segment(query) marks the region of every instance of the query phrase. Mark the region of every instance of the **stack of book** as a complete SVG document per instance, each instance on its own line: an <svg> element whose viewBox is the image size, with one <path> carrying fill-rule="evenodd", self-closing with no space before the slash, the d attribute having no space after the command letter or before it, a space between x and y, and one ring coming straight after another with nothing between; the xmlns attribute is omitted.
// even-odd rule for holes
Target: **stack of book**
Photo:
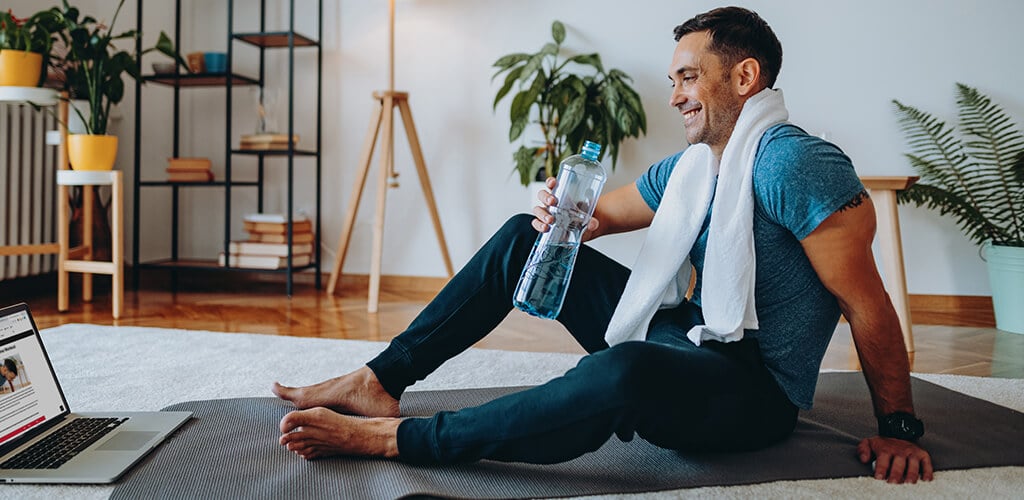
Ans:
<svg viewBox="0 0 1024 500"><path fill-rule="evenodd" d="M241 137L240 150L288 150L288 134L257 134L255 135L244 135ZM292 144L296 146L299 140L299 135L292 135Z"/></svg>
<svg viewBox="0 0 1024 500"><path fill-rule="evenodd" d="M167 167L168 181L173 182L208 182L212 181L214 177L211 168L211 161L207 158L169 158Z"/></svg>
<svg viewBox="0 0 1024 500"><path fill-rule="evenodd" d="M265 269L279 269L287 266L288 244L288 229L287 218L281 214L251 214L244 217L243 228L248 234L248 239L244 241L234 241L229 244L230 266ZM306 217L298 216L293 218L292 229L292 267L308 265L312 259L314 240L311 221ZM224 266L228 265L225 256L222 252L219 257L219 265Z"/></svg>

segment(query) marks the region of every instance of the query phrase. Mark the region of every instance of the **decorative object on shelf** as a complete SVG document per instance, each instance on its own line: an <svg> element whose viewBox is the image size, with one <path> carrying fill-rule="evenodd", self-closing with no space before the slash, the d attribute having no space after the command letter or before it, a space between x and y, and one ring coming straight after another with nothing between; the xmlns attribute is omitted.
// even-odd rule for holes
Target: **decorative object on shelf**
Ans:
<svg viewBox="0 0 1024 500"><path fill-rule="evenodd" d="M120 102L124 95L124 75L139 80L141 76L138 70L139 59L145 53L156 50L184 64L166 33L161 32L156 46L135 54L117 48L114 44L115 40L127 40L134 41L142 34L137 31L131 30L115 34L113 29L125 0L120 1L110 25L104 25L91 16L82 16L78 9L69 5L65 0L62 8L54 7L51 11L63 29L57 32L67 51L55 62L63 71L65 89L75 98L85 99L88 103L88 119L78 107L72 106L73 110L83 120L88 138L76 133L69 140L69 153L73 169L113 169L113 160L109 160L109 152L113 151L116 159L116 136L106 136L108 120L112 107ZM88 157L92 153L98 153L95 158Z"/></svg>
<svg viewBox="0 0 1024 500"><path fill-rule="evenodd" d="M329 280L328 293L333 294L343 267L351 237L362 193L370 166L377 137L383 134L382 153L378 186L368 301L368 312L375 313L378 309L384 232L384 215L386 204L386 196L390 178L392 187L397 186L394 180L397 176L394 167L394 111L399 110L403 121L424 196L449 278L454 274L418 137L412 117L408 92L395 92L394 76L395 72L394 42L395 26L395 0L388 0L389 9L388 30L388 90L372 93L376 105L371 117L370 129L361 154L359 174L354 185L339 243L337 255Z"/></svg>
<svg viewBox="0 0 1024 500"><path fill-rule="evenodd" d="M200 52L194 52L187 54L187 66L192 73L200 74L205 72L204 53Z"/></svg>
<svg viewBox="0 0 1024 500"><path fill-rule="evenodd" d="M168 182L211 182L214 178L211 168L212 162L207 158L199 157L201 158L168 158L168 168L167 166Z"/></svg>
<svg viewBox="0 0 1024 500"><path fill-rule="evenodd" d="M222 52L206 52L203 54L204 58L204 67L206 73L218 74L226 72L227 60L227 54Z"/></svg>
<svg viewBox="0 0 1024 500"><path fill-rule="evenodd" d="M173 75L179 73L179 65L173 62L152 62L152 68L155 75Z"/></svg>
<svg viewBox="0 0 1024 500"><path fill-rule="evenodd" d="M281 134L266 133L255 135L245 135L241 136L239 149L244 150L287 150L289 146L288 138L287 134ZM292 137L292 147L296 148L299 141L299 135L295 134Z"/></svg>
<svg viewBox="0 0 1024 500"><path fill-rule="evenodd" d="M551 30L554 43L548 42L536 54L515 53L499 58L494 64L498 69L493 78L508 73L493 102L494 108L517 84L520 91L512 98L509 141L519 140L530 123L538 123L543 142L540 146L521 146L513 156L522 185L527 186L530 182L556 176L559 163L581 149L584 141L589 140L606 145L604 150L611 156L613 171L616 164L620 145L627 137L638 137L646 132L646 117L639 95L629 84L633 79L616 68L606 72L598 53L576 55L559 61L565 34L565 26L556 19ZM572 65L591 68L594 74L580 74L571 72Z"/></svg>
<svg viewBox="0 0 1024 500"><path fill-rule="evenodd" d="M973 87L957 83L957 102L960 133L932 115L893 99L900 123L912 152L906 155L914 169L921 175L921 181L899 194L899 201L938 210L941 215L951 214L970 241L981 246L989 271L997 328L1016 333L1024 333L1024 266L1024 136L1003 109Z"/></svg>
<svg viewBox="0 0 1024 500"><path fill-rule="evenodd" d="M248 239L243 241L232 241L229 246L231 266L265 269L277 269L286 267L289 248L287 241L288 235L287 218L282 214L269 214L259 213L246 215L243 220L243 226L248 235ZM314 238L310 220L303 216L295 216L292 222L292 266L307 266L312 260ZM227 265L227 260L221 251L218 261L221 266Z"/></svg>
<svg viewBox="0 0 1024 500"><path fill-rule="evenodd" d="M39 12L25 19L19 19L10 10L0 13L0 86L38 87L45 76L43 69L47 66L56 31L60 28L54 13L48 10Z"/></svg>
<svg viewBox="0 0 1024 500"><path fill-rule="evenodd" d="M279 94L278 89L268 89L264 87L258 87L253 89L253 94L257 116L257 123L253 134L257 136L276 133L277 127L277 122L275 118ZM243 143L246 137L243 136Z"/></svg>

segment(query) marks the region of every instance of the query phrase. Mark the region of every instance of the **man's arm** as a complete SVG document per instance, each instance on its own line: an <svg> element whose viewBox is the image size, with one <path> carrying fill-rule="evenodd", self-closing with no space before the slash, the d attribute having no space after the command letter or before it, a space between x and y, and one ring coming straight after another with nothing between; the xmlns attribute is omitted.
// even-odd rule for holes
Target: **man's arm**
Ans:
<svg viewBox="0 0 1024 500"><path fill-rule="evenodd" d="M842 313L849 323L864 375L870 391L876 417L898 412L913 413L908 360L897 315L884 288L876 267L871 248L876 222L873 204L863 191L859 196L829 217L801 242L804 250L821 281L838 300ZM875 477L897 483L932 479L933 472L929 454L912 442L892 438L874 437L862 441L857 448L861 461L867 463L872 456L876 457Z"/></svg>
<svg viewBox="0 0 1024 500"><path fill-rule="evenodd" d="M655 213L647 204L634 182L601 195L592 218L582 240L586 241L604 235L631 231L649 226ZM547 231L554 220L546 208L556 204L555 198L550 191L555 189L556 178L548 178L547 183L548 190L543 190L538 193L538 198L543 205L534 208L534 214L536 218L533 222L534 228L541 232Z"/></svg>

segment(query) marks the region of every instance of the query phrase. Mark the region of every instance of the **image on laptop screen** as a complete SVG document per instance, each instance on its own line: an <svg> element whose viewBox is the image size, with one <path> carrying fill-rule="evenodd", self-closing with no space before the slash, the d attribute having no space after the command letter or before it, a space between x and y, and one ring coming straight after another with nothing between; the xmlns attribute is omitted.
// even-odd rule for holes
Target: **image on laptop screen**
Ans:
<svg viewBox="0 0 1024 500"><path fill-rule="evenodd" d="M16 309L0 318L0 447L21 435L40 427L47 422L68 412L67 406L27 311Z"/></svg>

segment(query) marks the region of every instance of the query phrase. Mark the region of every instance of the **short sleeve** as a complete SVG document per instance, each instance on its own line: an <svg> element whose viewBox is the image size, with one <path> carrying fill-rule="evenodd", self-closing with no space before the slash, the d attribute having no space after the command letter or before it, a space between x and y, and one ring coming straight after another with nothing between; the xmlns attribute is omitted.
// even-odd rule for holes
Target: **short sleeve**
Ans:
<svg viewBox="0 0 1024 500"><path fill-rule="evenodd" d="M683 153L683 150L650 166L646 172L637 179L636 185L641 195L645 201L652 210L656 211L664 194L665 188L669 178L676 164Z"/></svg>
<svg viewBox="0 0 1024 500"><path fill-rule="evenodd" d="M832 214L848 203L864 190L850 159L836 146L819 138L807 134L796 126L784 125L772 130L762 139L753 172L753 187L760 215L773 222L786 228L799 240L804 239Z"/></svg>

